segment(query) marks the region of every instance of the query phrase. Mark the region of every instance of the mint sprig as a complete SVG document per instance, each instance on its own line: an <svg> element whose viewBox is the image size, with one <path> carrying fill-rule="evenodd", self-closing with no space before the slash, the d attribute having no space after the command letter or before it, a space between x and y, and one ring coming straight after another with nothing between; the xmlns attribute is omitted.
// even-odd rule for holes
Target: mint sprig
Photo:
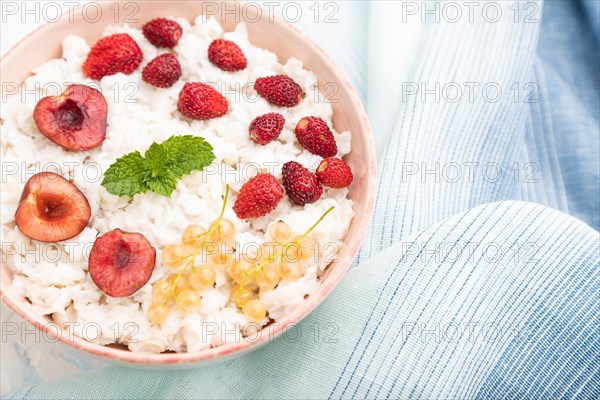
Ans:
<svg viewBox="0 0 600 400"><path fill-rule="evenodd" d="M175 189L178 180L194 171L198 171L211 164L215 158L212 146L201 137L187 135L185 136L173 136L161 143L153 143L143 156L137 151L129 153L118 159L112 164L105 173L102 183L109 193L120 196L132 196L138 193L143 193L149 190L161 195L169 197Z"/></svg>

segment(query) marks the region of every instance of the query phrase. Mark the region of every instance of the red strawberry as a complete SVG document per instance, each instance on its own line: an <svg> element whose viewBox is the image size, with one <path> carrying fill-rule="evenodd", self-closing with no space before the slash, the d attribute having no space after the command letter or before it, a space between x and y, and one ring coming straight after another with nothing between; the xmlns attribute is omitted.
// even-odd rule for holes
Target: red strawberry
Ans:
<svg viewBox="0 0 600 400"><path fill-rule="evenodd" d="M163 88L171 87L181 76L181 67L175 55L170 53L166 53L158 56L148 63L142 70L142 77L143 81L156 87Z"/></svg>
<svg viewBox="0 0 600 400"><path fill-rule="evenodd" d="M130 296L138 290L148 281L152 274L155 265L156 251L141 233L130 233L115 229L97 238L90 252L89 259L89 272L92 279L99 289L111 297L123 297Z"/></svg>
<svg viewBox="0 0 600 400"><path fill-rule="evenodd" d="M319 117L308 116L301 119L298 123L295 129L295 133L298 140L301 145L312 153L324 157L332 157L337 153L338 149L332 132L326 123Z"/></svg>
<svg viewBox="0 0 600 400"><path fill-rule="evenodd" d="M210 45L208 49L208 58L214 65L223 70L231 72L245 69L247 65L247 61L241 49L234 42L222 39L215 39Z"/></svg>
<svg viewBox="0 0 600 400"><path fill-rule="evenodd" d="M227 111L228 107L228 103L225 97L220 94L217 90L206 84L195 82L185 84L180 93L177 105L180 113L186 117L197 120L205 120L223 116Z"/></svg>
<svg viewBox="0 0 600 400"><path fill-rule="evenodd" d="M274 210L284 194L283 188L279 184L274 176L268 173L259 173L245 183L242 187L234 204L233 209L237 216L242 219L257 218L265 215Z"/></svg>
<svg viewBox="0 0 600 400"><path fill-rule="evenodd" d="M82 67L85 76L94 79L100 79L105 76L112 75L121 72L125 74L130 74L137 69L142 60L143 56L142 51L134 40L128 34L120 33L101 38L91 49Z"/></svg>
<svg viewBox="0 0 600 400"><path fill-rule="evenodd" d="M289 161L282 166L283 184L287 194L293 204L302 206L308 203L312 203L316 201L321 197L323 190L317 179L316 175L312 173L306 168L299 163L294 161Z"/></svg>
<svg viewBox="0 0 600 400"><path fill-rule="evenodd" d="M289 77L284 75L274 75L276 76L265 77L257 79L254 85L254 89L264 98L270 103L277 106L290 107L297 105L304 96L304 93L300 85Z"/></svg>
<svg viewBox="0 0 600 400"><path fill-rule="evenodd" d="M142 28L143 34L150 43L157 47L162 47L173 48L178 42L182 35L182 27L175 21L164 18L156 18L146 23Z"/></svg>
<svg viewBox="0 0 600 400"><path fill-rule="evenodd" d="M350 168L342 159L336 158L324 158L321 162L316 171L316 174L319 182L326 186L333 188L343 188L349 186L354 178Z"/></svg>
<svg viewBox="0 0 600 400"><path fill-rule="evenodd" d="M257 117L250 123L249 132L253 141L259 144L264 145L278 137L282 130L285 122L283 115L276 113L269 113Z"/></svg>

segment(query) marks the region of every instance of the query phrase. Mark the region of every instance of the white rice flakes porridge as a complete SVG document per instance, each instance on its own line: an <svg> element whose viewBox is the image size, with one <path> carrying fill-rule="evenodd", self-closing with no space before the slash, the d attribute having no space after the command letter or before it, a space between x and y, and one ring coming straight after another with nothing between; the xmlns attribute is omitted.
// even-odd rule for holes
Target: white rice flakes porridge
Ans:
<svg viewBox="0 0 600 400"><path fill-rule="evenodd" d="M103 35L126 32L139 44L144 58L139 68L129 75L119 73L94 81L84 76L81 68L91 46L78 36L67 36L62 43L62 58L54 59L35 69L25 83L27 89L61 87L61 92L71 83L88 84L102 91L108 104L108 127L103 145L89 151L74 152L64 150L39 133L31 116L40 97L60 92L54 89L39 95L13 96L2 110L1 145L2 163L17 166L18 173L4 173L1 198L3 257L14 274L13 286L19 294L29 299L35 312L48 315L61 325L71 321L70 327L76 335L101 344L124 343L133 351L157 352L194 352L241 339L249 320L228 298L233 282L225 270L218 270L215 287L201 290L202 301L198 312L184 313L173 307L162 325L151 324L146 313L152 302L152 284L171 275L174 270L161 265L161 249L166 245L180 242L183 228L193 223L205 227L219 216L226 184L232 188L224 216L235 224L240 249L252 242L258 244L268 241L265 234L268 225L279 220L289 224L295 236L304 233L331 205L336 207L310 234L319 244L319 256L303 262L303 277L294 281L282 281L275 289L261 292L260 299L266 304L270 319L277 320L304 301L304 296L315 291L319 285L318 277L331 260L331 248L340 248L354 214L347 189L324 188L322 199L304 206L293 206L285 195L274 211L262 217L246 221L238 218L231 208L242 185L261 168L267 169L281 182L281 164L294 159L314 172L322 158L302 148L295 138L294 129L298 120L307 115L319 116L331 127L332 107L315 94L316 76L303 68L302 61L292 58L281 64L274 53L254 46L248 40L245 25L240 23L233 32L224 33L216 20L203 21L199 16L193 25L182 19L176 19L183 29L183 35L173 50L182 67L182 77L171 87L162 90L142 82L141 68L167 49L156 49L138 30L125 26L108 26ZM216 158L213 165L182 178L170 198L148 192L129 197L111 195L102 185L98 165L104 172L119 157L136 150L143 154L153 142L161 143L173 135L192 135L204 137L213 147ZM23 235L15 224L15 212L26 180L41 169L58 172L78 187L88 199L91 209L91 221L77 237L56 244L36 242ZM97 237L115 228L142 233L156 250L156 265L149 281L130 297L117 298L105 295L92 280L88 272L88 254ZM185 82L225 82L219 89L229 102L229 111L224 117L192 122L181 117L177 110L178 95ZM247 85L258 78L278 74L288 75L303 87L306 96L298 106L288 108L272 106ZM239 72L224 72L208 61L207 47L216 38L232 40L243 50L249 67ZM285 117L285 126L278 139L264 146L255 144L248 136L248 126L255 116L277 111ZM333 131L338 148L338 158L351 151L351 133ZM204 331L207 321L223 329L236 330L237 334Z"/></svg>

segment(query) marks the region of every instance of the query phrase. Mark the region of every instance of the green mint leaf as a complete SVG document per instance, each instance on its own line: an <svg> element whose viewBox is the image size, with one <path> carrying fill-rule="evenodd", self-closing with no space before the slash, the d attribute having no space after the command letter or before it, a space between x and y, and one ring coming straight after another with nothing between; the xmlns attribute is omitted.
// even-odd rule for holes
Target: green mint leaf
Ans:
<svg viewBox="0 0 600 400"><path fill-rule="evenodd" d="M145 182L148 186L150 190L160 195L170 197L173 191L175 190L178 179L169 171L159 176L148 176Z"/></svg>
<svg viewBox="0 0 600 400"><path fill-rule="evenodd" d="M166 166L176 177L180 178L196 170L201 170L212 163L215 158L212 146L201 137L187 135L185 136L173 136L162 143L162 145L167 155L167 159Z"/></svg>
<svg viewBox="0 0 600 400"><path fill-rule="evenodd" d="M173 136L161 143L153 143L148 149L143 156L137 151L125 155L113 163L106 172L102 184L111 194L132 196L150 190L158 194L169 197L175 189L178 180L194 171L201 170L212 163L215 159L212 146L201 137L188 135L184 136Z"/></svg>
<svg viewBox="0 0 600 400"><path fill-rule="evenodd" d="M148 187L144 181L144 179L148 172L146 164L144 159L139 152L136 151L125 155L114 162L105 173L102 183L109 193L120 196L126 195L131 197L135 194L147 191Z"/></svg>
<svg viewBox="0 0 600 400"><path fill-rule="evenodd" d="M166 174L170 172L167 164L169 160L163 144L159 144L154 142L146 152L144 157L148 166L149 171L152 178L156 178Z"/></svg>

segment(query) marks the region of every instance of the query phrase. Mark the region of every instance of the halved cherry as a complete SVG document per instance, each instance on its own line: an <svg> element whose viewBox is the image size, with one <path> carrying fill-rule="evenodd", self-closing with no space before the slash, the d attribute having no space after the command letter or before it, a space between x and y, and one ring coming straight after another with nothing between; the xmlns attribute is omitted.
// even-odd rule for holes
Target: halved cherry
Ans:
<svg viewBox="0 0 600 400"><path fill-rule="evenodd" d="M123 297L130 296L138 290L149 280L155 266L156 252L149 242L142 234L125 232L117 228L97 238L91 250L89 258L89 273L98 288L108 295L114 297Z"/></svg>
<svg viewBox="0 0 600 400"><path fill-rule="evenodd" d="M107 117L107 103L102 93L95 89L85 85L74 84L69 86L60 96L49 96L40 100L34 110L33 117L36 125L40 132L53 142L68 150L78 151L91 149L101 144L106 137Z"/></svg>
<svg viewBox="0 0 600 400"><path fill-rule="evenodd" d="M45 242L56 242L69 239L79 234L89 222L91 215L90 207L86 197L77 187L60 175L50 172L43 172L35 175L28 180L23 190L19 205L15 214L15 221L21 232L26 236L32 239Z"/></svg>

